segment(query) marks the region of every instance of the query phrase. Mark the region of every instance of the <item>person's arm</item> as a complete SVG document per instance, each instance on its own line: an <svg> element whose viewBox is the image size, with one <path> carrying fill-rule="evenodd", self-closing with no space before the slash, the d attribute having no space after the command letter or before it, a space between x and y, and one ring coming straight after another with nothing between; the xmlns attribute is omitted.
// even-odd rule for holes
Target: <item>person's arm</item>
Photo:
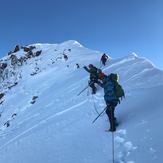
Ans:
<svg viewBox="0 0 163 163"><path fill-rule="evenodd" d="M83 67L87 72L91 73L89 69L85 66Z"/></svg>

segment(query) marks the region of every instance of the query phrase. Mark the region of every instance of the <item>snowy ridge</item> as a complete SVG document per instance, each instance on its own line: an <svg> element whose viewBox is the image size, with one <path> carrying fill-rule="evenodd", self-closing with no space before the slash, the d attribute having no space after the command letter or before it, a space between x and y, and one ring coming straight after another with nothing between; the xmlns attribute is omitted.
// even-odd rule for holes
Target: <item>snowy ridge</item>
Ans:
<svg viewBox="0 0 163 163"><path fill-rule="evenodd" d="M124 86L128 86L133 89L134 88L147 88L156 87L160 85L162 85L163 77L163 71L156 68L154 66L150 61L145 58L141 58L134 54L135 55L130 54L132 55L128 55L128 56L121 59L113 60L111 65L109 67L105 68L106 71L111 72L115 72L119 74L120 74L121 78L123 81Z"/></svg>
<svg viewBox="0 0 163 163"><path fill-rule="evenodd" d="M112 153L111 134L105 131L109 126L108 120L105 114L98 119L95 124L92 124L93 119L97 116L97 112L101 112L105 106L103 98L103 91L99 86L96 95L92 95L89 88L79 96L76 95L88 84L89 75L82 67L91 63L97 67L101 67L105 73L115 72L119 74L121 83L125 89L126 97L116 109L116 115L120 123L119 127L115 133L115 159L116 163L151 163L155 162L162 163L161 152L163 148L161 144L163 133L161 132L161 127L156 124L161 124L162 118L162 106L161 93L163 90L163 72L155 67L146 59L138 56L134 53L119 59L110 59L105 67L100 65L101 52L91 50L84 47L76 41L72 40L60 44L34 44L24 47L20 47L18 51L12 53L1 59L1 63L7 63L7 66L1 74L1 80L2 84L0 91L5 94L0 100L0 111L1 115L0 120L0 162L11 163L71 163L75 162L82 163L103 163L112 161ZM22 64L18 62L12 63L11 55L15 55L18 59L23 58ZM63 55L67 55L67 60Z"/></svg>

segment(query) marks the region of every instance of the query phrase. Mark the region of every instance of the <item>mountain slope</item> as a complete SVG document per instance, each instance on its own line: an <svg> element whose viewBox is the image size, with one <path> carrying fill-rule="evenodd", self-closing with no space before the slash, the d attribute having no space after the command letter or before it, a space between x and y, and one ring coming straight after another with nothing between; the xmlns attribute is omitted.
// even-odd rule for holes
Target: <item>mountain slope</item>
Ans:
<svg viewBox="0 0 163 163"><path fill-rule="evenodd" d="M97 111L101 112L105 106L103 98L103 91L99 86L96 95L91 95L89 88L79 96L76 95L87 86L89 75L82 67L87 64L92 63L100 68L100 61L101 53L86 48L76 41L71 40L60 44L34 44L29 46L36 47L30 51L34 54L24 60L21 66L11 64L10 54L1 60L8 65L5 71L9 72L2 82L1 92L5 94L1 101L0 136L0 155L1 153L0 161L7 163L47 163L70 163L74 162L83 163L103 163L112 161L112 134L104 131L109 128L109 123L105 114L100 117L93 125L92 120L97 116ZM161 100L161 93L163 89L163 72L154 67L147 59L141 58L134 54L117 59L110 59L105 67L101 67L105 73L115 72L120 75L120 82L123 86L126 93L126 97L116 109L116 115L120 123L115 135L115 161L121 163L137 163L154 162L161 163L163 159L161 153L163 149L162 142L162 133L160 124L162 119L161 115L163 102ZM20 48L17 52L12 53L19 59L25 56L29 56L29 51L25 53L24 48ZM68 55L68 60L64 59L64 54ZM36 56L37 51L41 51L40 55ZM76 68L78 63L81 68ZM10 125L7 127L6 121Z"/></svg>

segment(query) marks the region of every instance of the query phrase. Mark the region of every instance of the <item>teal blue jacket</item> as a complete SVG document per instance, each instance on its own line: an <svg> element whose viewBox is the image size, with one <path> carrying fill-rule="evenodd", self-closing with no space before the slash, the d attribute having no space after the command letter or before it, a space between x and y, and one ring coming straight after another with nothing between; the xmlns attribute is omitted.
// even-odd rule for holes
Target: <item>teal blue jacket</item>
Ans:
<svg viewBox="0 0 163 163"><path fill-rule="evenodd" d="M120 100L116 97L115 93L114 89L115 91L115 85L114 81L113 81L108 77L110 76L105 76L101 83L99 80L97 84L101 86L103 89L104 87L104 99L106 103L106 104L111 103L118 103L119 101Z"/></svg>

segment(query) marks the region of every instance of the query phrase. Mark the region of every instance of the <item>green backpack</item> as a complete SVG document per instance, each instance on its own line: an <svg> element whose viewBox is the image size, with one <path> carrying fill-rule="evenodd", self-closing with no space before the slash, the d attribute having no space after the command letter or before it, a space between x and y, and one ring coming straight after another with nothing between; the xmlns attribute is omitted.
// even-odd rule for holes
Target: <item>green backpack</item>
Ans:
<svg viewBox="0 0 163 163"><path fill-rule="evenodd" d="M124 96L125 98L125 94L124 91L122 87L118 82L119 78L118 74L111 73L109 76L112 81L114 81L115 85L115 94L117 98L121 98L121 101Z"/></svg>

